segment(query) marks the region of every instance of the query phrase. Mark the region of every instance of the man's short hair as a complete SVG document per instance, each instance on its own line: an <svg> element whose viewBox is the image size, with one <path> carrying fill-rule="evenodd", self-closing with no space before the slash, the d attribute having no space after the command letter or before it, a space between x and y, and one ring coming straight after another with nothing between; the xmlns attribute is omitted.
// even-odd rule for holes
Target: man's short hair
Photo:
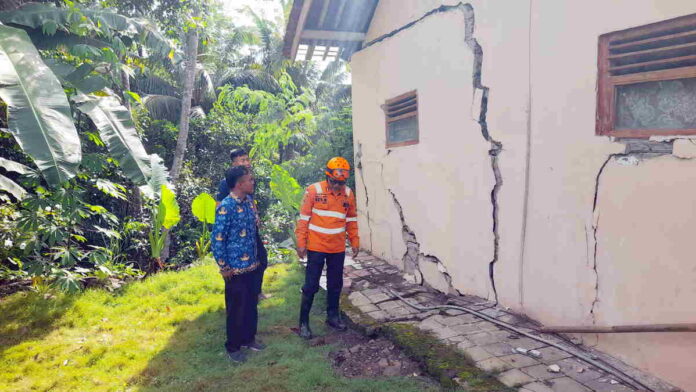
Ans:
<svg viewBox="0 0 696 392"><path fill-rule="evenodd" d="M225 174L225 178L229 188L231 191L235 187L237 183L242 177L251 173L249 169L245 166L237 166L227 170Z"/></svg>
<svg viewBox="0 0 696 392"><path fill-rule="evenodd" d="M248 154L245 149L240 148L236 148L230 151L230 161L233 162L234 162L235 159L242 156L247 156Z"/></svg>

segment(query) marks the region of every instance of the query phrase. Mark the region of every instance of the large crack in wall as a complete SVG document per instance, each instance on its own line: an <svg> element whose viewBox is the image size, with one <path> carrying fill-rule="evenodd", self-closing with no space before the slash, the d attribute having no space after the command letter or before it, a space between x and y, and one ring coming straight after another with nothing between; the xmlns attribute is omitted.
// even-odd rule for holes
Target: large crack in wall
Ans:
<svg viewBox="0 0 696 392"><path fill-rule="evenodd" d="M498 303L498 295L495 283L495 266L499 259L500 236L499 231L499 213L498 194L503 184L503 180L499 165L498 158L503 149L502 143L492 138L489 131L487 121L487 113L489 93L490 89L482 84L483 49L474 36L475 26L475 13L471 4L460 2L455 5L443 5L429 11L417 19L377 38L363 45L363 50L394 36L401 32L410 28L432 15L454 11L461 11L465 20L465 28L464 41L471 50L474 57L473 61L472 84L474 91L473 98L474 106L477 102L476 97L480 95L480 105L476 120L480 127L482 136L490 145L488 152L491 168L495 183L490 193L490 199L492 211L493 254L488 266L488 272L495 302ZM407 249L403 259L404 263L404 268L422 274L419 268L420 260L435 262L452 291L451 278L444 265L436 257L423 255L419 251L420 245L416 240L415 234L411 231L405 223L402 209L394 193L389 189L400 215L403 229L403 236Z"/></svg>
<svg viewBox="0 0 696 392"><path fill-rule="evenodd" d="M402 236L406 249L402 259L403 266L407 280L410 280L419 285L428 285L447 293L462 294L453 288L451 276L446 267L439 258L420 252L420 244L417 239L415 232L410 228L406 222L401 204L392 190L388 189L399 215L402 226ZM434 265L440 275L440 282L428 281L423 269L428 264Z"/></svg>
<svg viewBox="0 0 696 392"><path fill-rule="evenodd" d="M358 150L356 154L354 160L356 168L360 175L361 181L363 185L366 205L365 211L369 234L370 240L370 252L373 253L373 237L371 225L371 221L369 207L369 195L366 182L365 181L362 163L362 143L358 142Z"/></svg>
<svg viewBox="0 0 696 392"><path fill-rule="evenodd" d="M495 283L495 265L499 259L500 234L499 233L499 211L498 194L503 184L503 180L499 165L498 158L503 149L502 143L492 138L489 131L487 121L487 113L489 93L490 89L482 84L483 49L474 37L475 25L475 14L473 8L470 4L464 4L460 3L457 7L463 12L466 22L465 41L474 54L473 73L472 83L475 90L480 90L482 94L479 115L477 120L481 128L482 137L490 144L490 148L488 152L490 159L491 167L495 180L494 186L490 193L490 197L492 208L492 231L494 236L493 253L492 259L489 263L489 277L493 291L495 302L498 303L498 295Z"/></svg>
<svg viewBox="0 0 696 392"><path fill-rule="evenodd" d="M592 263L592 268L595 276L594 297L590 307L590 315L592 319L592 323L596 325L596 308L600 300L600 281L598 267L598 247L599 245L597 236L601 214L598 208L599 196L602 175L609 163L613 160L619 160L628 165L637 165L642 160L669 154L673 153L673 143L670 141L664 142L647 140L627 139L617 140L626 145L625 151L621 153L610 154L600 167L596 175L592 211L592 236L593 240Z"/></svg>

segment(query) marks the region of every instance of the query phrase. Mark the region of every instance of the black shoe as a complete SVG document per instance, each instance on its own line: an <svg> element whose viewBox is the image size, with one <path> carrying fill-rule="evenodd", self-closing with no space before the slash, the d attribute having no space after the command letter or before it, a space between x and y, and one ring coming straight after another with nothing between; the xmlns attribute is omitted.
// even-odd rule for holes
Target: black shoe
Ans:
<svg viewBox="0 0 696 392"><path fill-rule="evenodd" d="M338 315L334 315L327 318L326 323L329 326L337 330L341 331L345 331L347 328L346 324L342 321L341 317L337 314Z"/></svg>
<svg viewBox="0 0 696 392"><path fill-rule="evenodd" d="M241 350L237 350L233 352L227 352L229 358L234 362L238 363L242 363L246 361L247 357L245 353Z"/></svg>
<svg viewBox="0 0 696 392"><path fill-rule="evenodd" d="M247 348L252 351L261 351L265 349L266 345L263 344L256 340L255 340L251 342L252 343L242 345L241 347L243 348Z"/></svg>
<svg viewBox="0 0 696 392"><path fill-rule="evenodd" d="M312 339L313 335L308 323L303 323L301 324L299 330L300 328L299 336L304 339L307 340Z"/></svg>

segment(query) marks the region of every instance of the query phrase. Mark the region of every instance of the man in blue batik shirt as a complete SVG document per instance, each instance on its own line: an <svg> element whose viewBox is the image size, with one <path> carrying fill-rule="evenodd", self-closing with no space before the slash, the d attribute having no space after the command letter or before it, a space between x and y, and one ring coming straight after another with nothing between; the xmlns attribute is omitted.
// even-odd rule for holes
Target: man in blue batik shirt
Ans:
<svg viewBox="0 0 696 392"><path fill-rule="evenodd" d="M255 271L255 286L260 300L266 298L262 293L262 285L265 269L267 268L268 262L267 252L259 234L257 229L257 253L261 266ZM251 169L251 162L248 154L244 149L238 148L234 148L230 153L231 167L244 166ZM216 196L216 200L219 204L229 194L230 189L225 178L223 178L219 184Z"/></svg>
<svg viewBox="0 0 696 392"><path fill-rule="evenodd" d="M246 360L246 354L240 349L245 348L256 351L262 350L265 346L255 339L258 317L257 307L258 297L254 271L261 267L257 254L257 216L251 195L254 190L254 179L249 169L244 166L238 166L226 171L226 181L230 188L229 195L224 198L216 210L216 217L212 233L212 251L225 282L226 326L227 339L225 346L229 356L234 362L242 362Z"/></svg>

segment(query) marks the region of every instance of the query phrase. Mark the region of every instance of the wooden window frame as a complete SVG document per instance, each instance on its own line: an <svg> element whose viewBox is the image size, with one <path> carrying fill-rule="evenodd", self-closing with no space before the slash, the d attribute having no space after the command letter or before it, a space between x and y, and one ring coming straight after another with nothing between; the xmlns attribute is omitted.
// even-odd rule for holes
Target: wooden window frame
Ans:
<svg viewBox="0 0 696 392"><path fill-rule="evenodd" d="M393 98L386 100L383 109L385 112L385 142L386 148L400 147L414 145L419 143L420 133L420 128L418 112L418 97L417 90L413 90ZM415 139L402 142L393 143L389 143L389 124L396 121L416 116L417 134ZM395 102L402 100L414 95L416 103L416 110L393 118L389 118L386 112L388 107Z"/></svg>
<svg viewBox="0 0 696 392"><path fill-rule="evenodd" d="M612 42L639 37L648 34L658 33L696 24L696 14L692 14L681 17L620 31L605 34L599 37L598 76L596 128L596 134L602 136L609 136L621 138L648 138L656 136L696 135L696 129L615 129L616 111L616 87L646 82L662 81L686 78L696 78L696 66L687 66L665 70L649 71L623 75L610 75L610 68L609 47Z"/></svg>

